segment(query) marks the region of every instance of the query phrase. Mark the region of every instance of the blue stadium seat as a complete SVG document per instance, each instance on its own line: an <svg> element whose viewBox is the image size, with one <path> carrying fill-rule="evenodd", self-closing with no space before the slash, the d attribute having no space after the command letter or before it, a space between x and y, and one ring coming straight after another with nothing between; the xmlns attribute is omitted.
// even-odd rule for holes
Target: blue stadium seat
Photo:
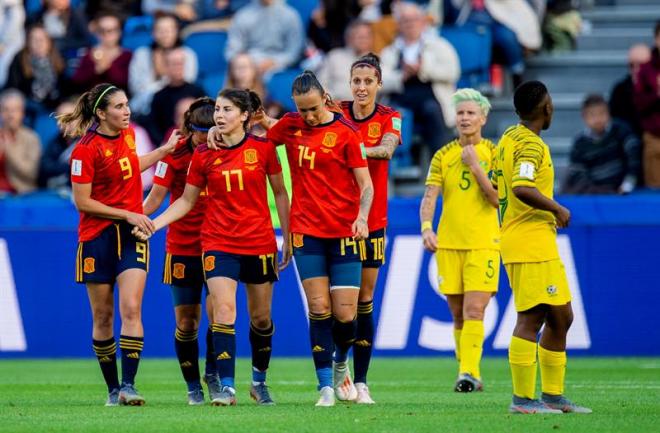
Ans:
<svg viewBox="0 0 660 433"><path fill-rule="evenodd" d="M394 153L392 161L391 161L393 169L412 166L412 159L411 150L412 144L414 123L413 114L410 110L402 108L397 108L402 117L401 134L401 144Z"/></svg>
<svg viewBox="0 0 660 433"><path fill-rule="evenodd" d="M461 68L461 77L458 83L458 87L469 87L478 88L480 84L487 83L490 79L489 74L491 59L492 36L488 28L482 27L465 26L459 27L446 26L440 29L440 35L449 41L456 50L460 60Z"/></svg>
<svg viewBox="0 0 660 433"><path fill-rule="evenodd" d="M134 16L127 19L124 26L121 45L126 48L132 51L141 46L146 46L151 44L153 40L152 37L153 17L149 15L142 16Z"/></svg>
<svg viewBox="0 0 660 433"><path fill-rule="evenodd" d="M199 76L203 78L208 75L222 73L226 70L227 66L224 56L225 47L227 40L227 33L222 31L202 31L189 34L183 43L192 49L196 54L198 58Z"/></svg>
<svg viewBox="0 0 660 433"><path fill-rule="evenodd" d="M209 74L198 80L198 84L206 93L206 94L212 98L215 98L219 91L224 87L225 83L226 75L224 71L220 72Z"/></svg>
<svg viewBox="0 0 660 433"><path fill-rule="evenodd" d="M41 141L42 146L44 147L58 136L59 132L60 132L55 118L47 114L43 114L38 116L35 120L34 125L34 129Z"/></svg>
<svg viewBox="0 0 660 433"><path fill-rule="evenodd" d="M301 74L303 70L295 68L297 69L289 69L276 73L271 77L266 86L268 95L270 99L281 104L287 111L296 111L296 108L291 96L291 87L293 82L297 75Z"/></svg>
<svg viewBox="0 0 660 433"><path fill-rule="evenodd" d="M319 2L318 0L288 0L287 3L292 7L297 10L301 17L302 22L305 29L306 29L312 13L314 9L318 6Z"/></svg>

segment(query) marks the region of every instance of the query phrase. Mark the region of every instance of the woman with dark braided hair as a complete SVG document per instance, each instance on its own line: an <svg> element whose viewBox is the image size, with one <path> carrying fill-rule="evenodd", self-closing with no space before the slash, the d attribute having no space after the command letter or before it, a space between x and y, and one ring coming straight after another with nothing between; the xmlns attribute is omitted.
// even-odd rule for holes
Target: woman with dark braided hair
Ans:
<svg viewBox="0 0 660 433"><path fill-rule="evenodd" d="M74 202L80 213L79 236L76 265L76 281L86 284L93 315L93 344L109 393L106 406L127 405L143 405L145 401L133 386L143 345L143 329L141 317L142 300L149 260L149 247L147 241L138 241L130 234L133 226L150 235L154 229L154 223L143 214L141 173L175 149L173 142L140 157L136 154L135 132L129 125L131 111L124 90L104 82L87 91L78 99L73 112L58 116L58 122L66 137L82 136L74 148L71 158L71 177ZM121 319L122 379L119 384L116 361L116 344L113 334L114 304L113 289L116 281L118 286Z"/></svg>

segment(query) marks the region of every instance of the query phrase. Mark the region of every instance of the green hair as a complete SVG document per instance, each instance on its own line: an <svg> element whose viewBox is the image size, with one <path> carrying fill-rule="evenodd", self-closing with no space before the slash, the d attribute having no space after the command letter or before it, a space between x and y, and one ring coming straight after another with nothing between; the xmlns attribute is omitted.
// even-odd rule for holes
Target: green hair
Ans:
<svg viewBox="0 0 660 433"><path fill-rule="evenodd" d="M474 89L470 88L463 88L456 91L452 96L452 101L455 106L463 102L467 102L469 101L476 102L480 108L484 116L488 116L489 112L491 108L491 105L487 98L478 91Z"/></svg>

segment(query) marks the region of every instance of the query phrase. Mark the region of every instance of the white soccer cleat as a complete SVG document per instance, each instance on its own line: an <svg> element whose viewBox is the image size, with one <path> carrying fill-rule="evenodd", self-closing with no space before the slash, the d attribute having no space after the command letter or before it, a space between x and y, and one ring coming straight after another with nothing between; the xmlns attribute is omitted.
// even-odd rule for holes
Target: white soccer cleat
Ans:
<svg viewBox="0 0 660 433"><path fill-rule="evenodd" d="M343 362L339 363L333 363L334 389L337 399L341 401L353 401L357 399L358 393L356 388L352 380L350 370L347 362Z"/></svg>
<svg viewBox="0 0 660 433"><path fill-rule="evenodd" d="M357 404L375 404L375 402L370 395L368 386L364 383L355 383L355 387L357 391L357 396L356 400L355 400Z"/></svg>
<svg viewBox="0 0 660 433"><path fill-rule="evenodd" d="M335 405L335 392L331 387L327 386L320 389L320 396L315 406L318 407L330 407Z"/></svg>

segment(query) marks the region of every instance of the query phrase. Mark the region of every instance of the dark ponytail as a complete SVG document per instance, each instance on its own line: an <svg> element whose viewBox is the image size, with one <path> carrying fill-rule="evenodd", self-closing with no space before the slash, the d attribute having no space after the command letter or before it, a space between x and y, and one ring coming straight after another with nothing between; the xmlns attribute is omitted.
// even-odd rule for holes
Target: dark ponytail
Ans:
<svg viewBox="0 0 660 433"><path fill-rule="evenodd" d="M294 79L292 86L292 96L305 94L313 90L315 90L319 92L321 96L327 98L325 106L328 110L341 113L341 107L334 102L330 94L326 92L313 71L306 70Z"/></svg>
<svg viewBox="0 0 660 433"><path fill-rule="evenodd" d="M182 133L187 136L200 129L209 129L215 125L214 118L215 101L208 97L202 97L195 100L184 114L183 118Z"/></svg>
<svg viewBox="0 0 660 433"><path fill-rule="evenodd" d="M372 68L375 70L377 78L379 83L382 82L382 72L380 64L380 58L376 54L372 53L368 53L357 60L351 65L351 74L355 68L359 68L363 67Z"/></svg>
<svg viewBox="0 0 660 433"><path fill-rule="evenodd" d="M248 116L243 125L245 131L248 132L251 118L258 110L262 108L262 101L256 92L248 89L243 90L239 89L231 88L220 91L217 97L220 98L224 98L229 100L242 112L247 112Z"/></svg>
<svg viewBox="0 0 660 433"><path fill-rule="evenodd" d="M100 121L95 110L105 110L112 95L123 90L109 83L102 83L97 85L90 90L82 94L78 99L75 105L73 112L63 114L56 116L58 125L60 129L65 137L75 137L82 136L91 127L93 123Z"/></svg>

